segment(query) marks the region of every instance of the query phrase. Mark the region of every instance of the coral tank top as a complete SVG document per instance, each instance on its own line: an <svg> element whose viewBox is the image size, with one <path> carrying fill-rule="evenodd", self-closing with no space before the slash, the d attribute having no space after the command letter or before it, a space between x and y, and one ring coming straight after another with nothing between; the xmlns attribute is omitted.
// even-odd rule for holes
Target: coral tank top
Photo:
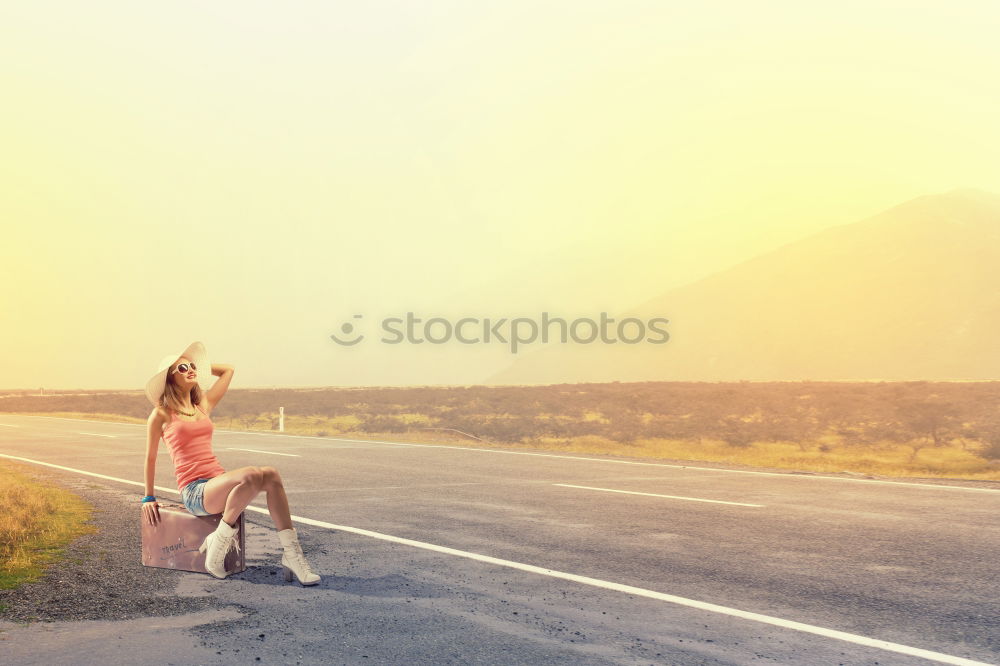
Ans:
<svg viewBox="0 0 1000 666"><path fill-rule="evenodd" d="M163 429L163 438L167 445L175 470L179 490L183 489L190 482L200 478L213 478L226 472L212 451L211 442L214 425L206 413L203 419L192 421L180 420L173 411L171 420Z"/></svg>

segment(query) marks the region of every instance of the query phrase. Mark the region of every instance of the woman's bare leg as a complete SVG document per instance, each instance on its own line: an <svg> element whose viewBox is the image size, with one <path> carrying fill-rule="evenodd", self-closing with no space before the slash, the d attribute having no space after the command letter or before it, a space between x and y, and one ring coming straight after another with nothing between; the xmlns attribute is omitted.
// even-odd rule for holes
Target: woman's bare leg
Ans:
<svg viewBox="0 0 1000 666"><path fill-rule="evenodd" d="M239 516L249 504L263 488L264 474L260 467L249 466L230 471L209 480L205 485L203 500L206 511L212 514L223 513L222 519L230 526L234 526Z"/></svg>
<svg viewBox="0 0 1000 666"><path fill-rule="evenodd" d="M280 475L276 469L266 466L261 468L263 475L263 486L266 491L268 508L273 521L278 531L292 528L289 504Z"/></svg>

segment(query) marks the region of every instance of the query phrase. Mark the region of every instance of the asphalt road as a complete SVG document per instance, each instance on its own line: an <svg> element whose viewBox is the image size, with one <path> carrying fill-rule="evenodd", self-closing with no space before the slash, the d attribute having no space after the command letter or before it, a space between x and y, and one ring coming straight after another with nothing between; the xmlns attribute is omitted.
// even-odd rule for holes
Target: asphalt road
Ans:
<svg viewBox="0 0 1000 666"><path fill-rule="evenodd" d="M631 459L233 432L216 428L213 447L226 470L248 465L274 465L282 475L307 557L324 581L311 589L279 580L277 542L263 493L248 510L247 571L224 580L177 571L178 595L210 595L249 611L211 611L164 619L155 633L139 620L87 630L111 632L143 654L147 663L259 663L432 664L1000 664L1000 484L954 481L900 482L772 471L755 472L704 464L669 464ZM146 426L0 414L0 454L45 463L140 497ZM44 651L29 627L8 631L3 649L50 660L53 651L77 649L85 628L67 623ZM156 480L160 496L177 499L175 478L162 442ZM169 653L168 644L202 645L202 650Z"/></svg>

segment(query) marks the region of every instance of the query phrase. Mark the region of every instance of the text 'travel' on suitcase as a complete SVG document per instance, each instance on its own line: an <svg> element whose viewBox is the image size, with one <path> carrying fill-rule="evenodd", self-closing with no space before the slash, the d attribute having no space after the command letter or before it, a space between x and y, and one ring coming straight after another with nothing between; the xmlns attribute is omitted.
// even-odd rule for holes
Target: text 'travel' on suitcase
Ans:
<svg viewBox="0 0 1000 666"><path fill-rule="evenodd" d="M222 518L222 513L205 516L194 516L181 504L167 501L158 503L160 520L157 525L150 525L142 515L142 564L146 566L207 573L205 566L206 554L198 551L207 536L215 530ZM237 523L236 542L240 548L231 548L224 561L224 568L231 573L245 572L245 526L244 513L240 513Z"/></svg>

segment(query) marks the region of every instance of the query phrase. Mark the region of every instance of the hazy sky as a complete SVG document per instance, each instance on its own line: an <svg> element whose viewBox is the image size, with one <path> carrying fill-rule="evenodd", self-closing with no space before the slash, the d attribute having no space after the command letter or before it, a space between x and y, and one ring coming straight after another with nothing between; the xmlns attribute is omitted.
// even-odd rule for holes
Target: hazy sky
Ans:
<svg viewBox="0 0 1000 666"><path fill-rule="evenodd" d="M369 323L411 311L424 318L582 316L612 313L831 225L853 222L917 196L970 186L1000 192L1000 53L995 46L1000 7L996 2L584 2L181 2L32 2L0 8L0 154L4 325L0 334L0 388L141 388L161 357L202 339L214 361L237 365L236 387L475 383L512 360L504 345L385 345L371 335L354 347L338 346L328 337L358 313Z"/></svg>

